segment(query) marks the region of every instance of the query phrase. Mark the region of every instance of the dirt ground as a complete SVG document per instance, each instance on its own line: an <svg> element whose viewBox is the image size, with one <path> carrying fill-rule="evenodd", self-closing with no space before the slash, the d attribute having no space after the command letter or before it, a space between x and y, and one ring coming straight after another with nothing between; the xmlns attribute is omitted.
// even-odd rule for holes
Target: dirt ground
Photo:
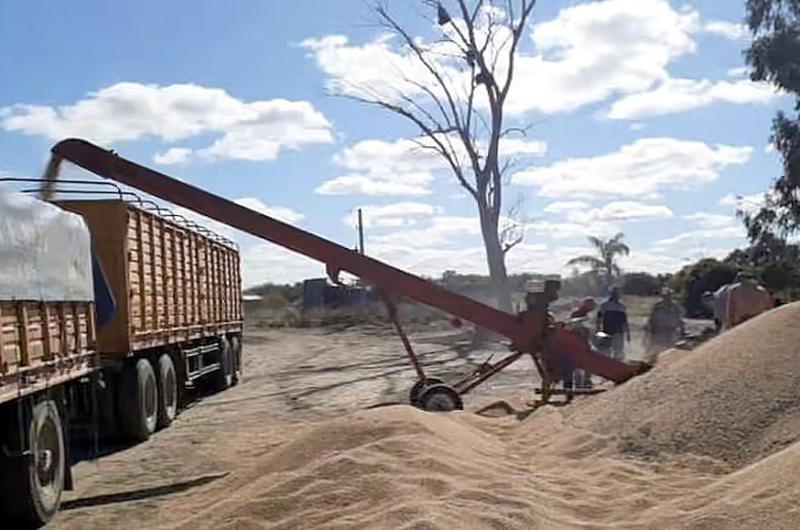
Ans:
<svg viewBox="0 0 800 530"><path fill-rule="evenodd" d="M80 462L74 469L76 490L66 493L61 513L51 526L65 529L162 527L181 522L197 501L202 505L205 486L248 465L249 458L266 452L320 420L385 403L406 402L408 391L415 378L397 337L388 329L376 328L370 331L328 331L322 329L251 330L245 335L244 376L241 384L219 394L203 397L182 413L168 429L157 433L147 442L89 461ZM457 377L492 352L466 352L466 334L433 332L414 335L416 349L431 372L445 379ZM535 375L530 361L520 360L519 364L478 390L467 399L470 408L522 387L532 389Z"/></svg>
<svg viewBox="0 0 800 530"><path fill-rule="evenodd" d="M292 438L312 429L316 422L388 403L407 403L408 390L416 378L402 350L401 342L390 329L377 327L355 331L335 331L323 329L249 329L245 337L244 378L240 385L218 394L204 397L182 412L170 428L155 434L149 441L96 459L78 463L74 470L76 490L66 493L60 514L50 527L65 529L92 529L163 528L177 525L209 503L218 488L225 488L226 476L247 471L252 462ZM496 359L508 351L499 343L488 349L470 350L466 331L421 331L411 336L417 351L430 373L445 380L454 380L494 353ZM468 411L499 400L533 400L536 377L531 361L525 358L464 398ZM635 336L631 347L635 358L641 351L641 336Z"/></svg>

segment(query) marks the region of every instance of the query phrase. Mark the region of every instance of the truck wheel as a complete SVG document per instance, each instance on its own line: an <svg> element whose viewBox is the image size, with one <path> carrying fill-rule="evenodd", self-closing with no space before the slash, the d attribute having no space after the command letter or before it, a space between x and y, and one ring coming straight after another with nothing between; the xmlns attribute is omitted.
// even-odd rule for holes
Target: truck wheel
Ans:
<svg viewBox="0 0 800 530"><path fill-rule="evenodd" d="M242 357L241 359L242 347L241 338L237 335L231 335L230 341L232 357L233 371L232 382L234 386L240 382L242 375Z"/></svg>
<svg viewBox="0 0 800 530"><path fill-rule="evenodd" d="M176 371L171 356L165 353L159 357L158 364L158 397L157 428L165 428L169 426L175 418L177 414L177 406L178 396Z"/></svg>
<svg viewBox="0 0 800 530"><path fill-rule="evenodd" d="M11 516L19 521L22 527L38 527L47 523L58 511L63 490L66 467L66 455L63 430L59 413L55 403L50 399L41 401L34 406L27 427L29 443L29 457L19 458L9 462L8 468L3 470L4 474L8 473L4 498L9 496Z"/></svg>
<svg viewBox="0 0 800 530"><path fill-rule="evenodd" d="M224 390L232 386L233 380L233 358L229 341L223 337L219 340L218 360L220 367L215 373L215 385L217 390L220 391Z"/></svg>
<svg viewBox="0 0 800 530"><path fill-rule="evenodd" d="M128 365L123 372L119 398L121 426L124 434L136 441L145 441L156 430L158 411L158 386L154 371L148 359L141 358L133 365Z"/></svg>

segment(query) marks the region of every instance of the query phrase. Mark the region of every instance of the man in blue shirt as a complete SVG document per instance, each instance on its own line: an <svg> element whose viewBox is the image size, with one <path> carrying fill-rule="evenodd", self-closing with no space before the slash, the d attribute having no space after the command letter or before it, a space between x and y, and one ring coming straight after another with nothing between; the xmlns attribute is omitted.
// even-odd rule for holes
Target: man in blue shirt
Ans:
<svg viewBox="0 0 800 530"><path fill-rule="evenodd" d="M620 298L620 291L618 287L612 287L609 298L601 304L597 314L597 329L611 336L612 344L611 348L612 358L619 361L625 361L624 346L625 340L630 341L630 331L626 309Z"/></svg>

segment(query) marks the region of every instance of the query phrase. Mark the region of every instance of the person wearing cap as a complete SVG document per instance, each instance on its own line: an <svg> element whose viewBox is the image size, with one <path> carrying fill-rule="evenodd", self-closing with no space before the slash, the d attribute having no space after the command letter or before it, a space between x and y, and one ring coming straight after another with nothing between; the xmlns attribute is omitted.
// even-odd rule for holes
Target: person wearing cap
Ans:
<svg viewBox="0 0 800 530"><path fill-rule="evenodd" d="M673 346L681 335L685 332L683 317L683 312L678 304L674 303L672 290L667 288L662 291L662 297L653 307L645 327L649 341L648 350L652 354Z"/></svg>
<svg viewBox="0 0 800 530"><path fill-rule="evenodd" d="M765 288L758 284L753 275L746 272L742 272L737 275L737 283L733 284L728 291L726 311L724 315L723 324L726 329L732 328L747 320L773 308L774 304L772 297Z"/></svg>
<svg viewBox="0 0 800 530"><path fill-rule="evenodd" d="M597 313L597 329L609 335L612 343L611 352L613 358L620 361L625 361L624 346L626 340L630 343L630 330L628 320L626 306L621 302L620 291L618 287L613 287L610 292L610 297L601 304Z"/></svg>

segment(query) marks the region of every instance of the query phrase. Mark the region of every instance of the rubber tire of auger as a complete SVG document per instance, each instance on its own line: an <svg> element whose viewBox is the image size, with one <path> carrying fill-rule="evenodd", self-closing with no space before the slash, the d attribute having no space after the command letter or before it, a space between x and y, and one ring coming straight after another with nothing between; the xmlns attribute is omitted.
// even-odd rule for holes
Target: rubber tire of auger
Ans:
<svg viewBox="0 0 800 530"><path fill-rule="evenodd" d="M214 386L217 391L222 391L232 386L233 382L233 359L229 342L224 336L219 339L218 359L220 365L220 369L214 372Z"/></svg>
<svg viewBox="0 0 800 530"><path fill-rule="evenodd" d="M449 412L455 410L463 410L463 402L459 394L452 388L443 384L427 387L421 394L419 400L419 406L424 410L430 412ZM452 403L452 407L446 408L433 407L434 399L445 397Z"/></svg>
<svg viewBox="0 0 800 530"><path fill-rule="evenodd" d="M242 338L238 335L232 335L230 338L231 354L232 352L233 370L232 385L235 386L241 381L242 375Z"/></svg>
<svg viewBox="0 0 800 530"><path fill-rule="evenodd" d="M412 406L419 407L419 399L420 395L426 387L429 387L434 385L443 384L444 382L437 378L430 377L426 379L425 383L421 380L417 380L412 387L409 393L409 401Z"/></svg>
<svg viewBox="0 0 800 530"><path fill-rule="evenodd" d="M162 429L168 427L173 421L177 415L178 405L178 390L177 375L172 357L167 353L163 353L159 358L157 363L158 373L158 397L157 428Z"/></svg>
<svg viewBox="0 0 800 530"><path fill-rule="evenodd" d="M126 365L122 373L119 398L120 410L120 423L122 434L134 441L146 441L152 433L156 430L158 418L158 384L154 370L149 360L140 358L133 364Z"/></svg>
<svg viewBox="0 0 800 530"><path fill-rule="evenodd" d="M30 457L9 459L4 465L2 481L3 493L2 497L9 506L3 506L1 517L13 528L37 528L44 525L52 519L58 511L63 490L66 471L66 453L63 428L57 406L53 400L45 399L35 404L25 429L30 442ZM41 484L37 470L39 462L35 455L40 454L42 449L50 450L53 455L51 465L57 466L53 475L51 492L47 491L48 487ZM52 442L49 447L41 447L43 428L48 422L51 426Z"/></svg>

